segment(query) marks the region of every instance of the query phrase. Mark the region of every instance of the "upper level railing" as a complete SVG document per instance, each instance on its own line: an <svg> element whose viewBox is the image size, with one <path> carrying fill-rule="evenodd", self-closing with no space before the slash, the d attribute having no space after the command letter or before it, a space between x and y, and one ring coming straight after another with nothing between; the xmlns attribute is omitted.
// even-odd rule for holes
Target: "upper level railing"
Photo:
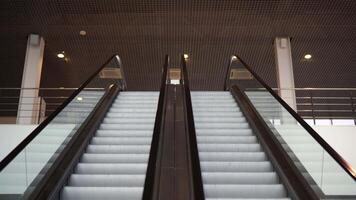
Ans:
<svg viewBox="0 0 356 200"><path fill-rule="evenodd" d="M245 93L261 117L265 122L273 131L272 137L277 137L295 164L307 171L302 173L311 177L314 181L325 194L333 196L338 195L356 195L356 170L344 159L316 132L271 88L243 61L238 56L234 56L234 60L230 62L236 69L248 71L251 75L244 79L236 80L226 85L228 87L235 84ZM278 125L273 125L269 122L273 119L279 119L281 123Z"/></svg>
<svg viewBox="0 0 356 200"><path fill-rule="evenodd" d="M61 87L57 88L0 88L0 124L39 124L47 117L59 107L77 88L68 88ZM87 92L88 91L104 90L106 88L86 88ZM38 95L19 95L22 93L27 93L22 91L28 91L31 93L38 93ZM79 102L83 97L78 97ZM26 100L20 102L20 98ZM75 112L80 112L78 111L72 111Z"/></svg>
<svg viewBox="0 0 356 200"><path fill-rule="evenodd" d="M106 94L119 87L125 88L126 84L121 73L121 76L113 76L109 72L122 72L121 62L119 57L116 55L109 59L106 63L97 70L76 90L51 114L14 149L0 162L0 198L26 198L34 194L35 189L39 184L43 184L43 180L47 177L46 173L52 170L54 163L61 163L56 159L62 156L61 153L66 150L68 144L73 144L73 140L78 137L78 130L82 129L82 125L90 115L98 106L98 104Z"/></svg>
<svg viewBox="0 0 356 200"><path fill-rule="evenodd" d="M337 124L344 125L356 125L356 88L271 88L278 93L282 90L286 90L295 92L296 96L296 100L297 112L302 118L312 120L314 125L318 125L317 121L322 119L327 120L329 125L333 125Z"/></svg>

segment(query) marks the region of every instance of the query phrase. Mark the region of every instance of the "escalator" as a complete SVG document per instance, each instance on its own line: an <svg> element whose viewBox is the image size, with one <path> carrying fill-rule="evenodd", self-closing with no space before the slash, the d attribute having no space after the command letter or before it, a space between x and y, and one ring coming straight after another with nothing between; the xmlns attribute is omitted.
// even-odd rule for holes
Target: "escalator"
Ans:
<svg viewBox="0 0 356 200"><path fill-rule="evenodd" d="M70 177L67 185L63 188L62 192L61 199L65 200L96 199L140 199L142 196L152 137L155 116L157 108L158 98L158 92L120 92L104 119L96 133L87 147L85 152L82 156L73 173Z"/></svg>
<svg viewBox="0 0 356 200"><path fill-rule="evenodd" d="M242 80L228 79L222 91L190 91L189 81L185 58L181 56L180 84L167 86L171 78L168 74L169 57L166 55L159 91L126 91L126 84L119 56L113 56L86 81L53 113L20 143L0 164L0 199L49 199L53 200L88 199L145 199L237 200L248 199L273 200L356 199L356 171L310 127L253 71L239 58L235 56L235 66L230 62L228 75L232 67L237 67L238 71L251 74Z"/></svg>
<svg viewBox="0 0 356 200"><path fill-rule="evenodd" d="M111 58L91 76L60 106L31 133L8 155L0 162L0 199L51 199L55 200L106 199L152 199L156 191L155 185L156 173L160 167L156 165L159 155L159 142L164 122L164 112L168 58L167 56L163 67L160 91L125 91L126 83L119 56L115 55Z"/></svg>
<svg viewBox="0 0 356 200"><path fill-rule="evenodd" d="M327 143L291 108L244 62L237 56L233 56L229 62L227 73L227 78L222 91L190 91L186 58L181 57L181 69L182 73L181 82L183 86L186 128L189 135L189 142L191 162L194 199L208 199L212 200L223 199L229 200L252 199L293 199L304 200L331 199L335 200L348 199L356 199L356 170L345 160Z"/></svg>
<svg viewBox="0 0 356 200"><path fill-rule="evenodd" d="M244 198L253 199L288 199L286 189L280 181L278 175L275 171L268 157L261 146L255 134L250 127L235 101L230 92L210 91L208 92L191 92L197 140L204 191L206 199L240 199Z"/></svg>

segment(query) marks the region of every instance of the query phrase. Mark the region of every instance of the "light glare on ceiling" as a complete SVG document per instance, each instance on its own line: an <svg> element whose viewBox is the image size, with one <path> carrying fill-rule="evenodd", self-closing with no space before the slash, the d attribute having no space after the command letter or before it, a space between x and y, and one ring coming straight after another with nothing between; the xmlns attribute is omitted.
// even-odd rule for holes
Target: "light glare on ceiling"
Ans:
<svg viewBox="0 0 356 200"><path fill-rule="evenodd" d="M82 30L78 33L82 36L85 36L87 34L85 30Z"/></svg>
<svg viewBox="0 0 356 200"><path fill-rule="evenodd" d="M311 54L307 54L303 56L305 57L304 58L308 60L312 58L312 55Z"/></svg>
<svg viewBox="0 0 356 200"><path fill-rule="evenodd" d="M57 56L58 58L62 58L61 59L65 57L64 53L58 53Z"/></svg>
<svg viewBox="0 0 356 200"><path fill-rule="evenodd" d="M77 97L78 102L79 101L82 101L83 99L83 97Z"/></svg>

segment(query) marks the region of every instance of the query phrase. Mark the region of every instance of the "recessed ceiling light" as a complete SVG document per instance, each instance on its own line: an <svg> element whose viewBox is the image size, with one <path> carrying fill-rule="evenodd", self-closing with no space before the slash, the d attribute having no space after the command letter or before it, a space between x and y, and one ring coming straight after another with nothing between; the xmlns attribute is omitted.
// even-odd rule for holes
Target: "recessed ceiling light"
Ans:
<svg viewBox="0 0 356 200"><path fill-rule="evenodd" d="M79 101L82 101L83 99L83 97L77 97L78 102Z"/></svg>
<svg viewBox="0 0 356 200"><path fill-rule="evenodd" d="M189 57L189 55L187 54L185 54L183 55L185 59L188 59Z"/></svg>
<svg viewBox="0 0 356 200"><path fill-rule="evenodd" d="M82 36L85 36L87 34L85 30L82 30L78 33Z"/></svg>
<svg viewBox="0 0 356 200"><path fill-rule="evenodd" d="M64 53L58 53L57 56L58 58L62 58L61 59L65 57Z"/></svg>
<svg viewBox="0 0 356 200"><path fill-rule="evenodd" d="M305 53L304 58L308 60L312 58L312 55L310 54L306 54Z"/></svg>

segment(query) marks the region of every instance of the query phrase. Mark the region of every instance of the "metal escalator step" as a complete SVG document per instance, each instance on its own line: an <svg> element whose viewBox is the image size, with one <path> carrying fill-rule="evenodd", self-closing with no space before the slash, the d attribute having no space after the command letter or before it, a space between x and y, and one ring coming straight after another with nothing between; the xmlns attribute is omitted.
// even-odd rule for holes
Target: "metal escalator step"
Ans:
<svg viewBox="0 0 356 200"><path fill-rule="evenodd" d="M141 113L155 113L156 111L156 109L154 108L112 108L108 111L111 112L117 112L115 113L122 112L126 112Z"/></svg>
<svg viewBox="0 0 356 200"><path fill-rule="evenodd" d="M220 198L205 198L205 200L292 200L289 198L222 198L224 199Z"/></svg>
<svg viewBox="0 0 356 200"><path fill-rule="evenodd" d="M103 120L103 124L122 124L126 123L131 124L129 123L136 124L138 123L143 124L141 123L148 124L153 124L154 122L154 118L150 117L151 118L115 118L107 117Z"/></svg>
<svg viewBox="0 0 356 200"><path fill-rule="evenodd" d="M128 124L122 123L124 124L101 124L100 126L100 130L153 130L153 124Z"/></svg>
<svg viewBox="0 0 356 200"><path fill-rule="evenodd" d="M233 123L237 123L246 122L245 118L241 117L195 117L194 119L195 123L208 123L213 122L211 123L222 122L229 123L229 122Z"/></svg>
<svg viewBox="0 0 356 200"><path fill-rule="evenodd" d="M206 106L208 107L193 107L193 111L196 112L204 111L213 112L240 112L238 108L236 107L232 109L233 108L225 107L210 107Z"/></svg>
<svg viewBox="0 0 356 200"><path fill-rule="evenodd" d="M202 129L196 129L196 134L199 136L209 135L210 136L241 136L245 135L248 136L253 135L252 130L248 128L244 129L237 129L239 130L231 129L221 129L217 130L211 129L206 129L200 128Z"/></svg>
<svg viewBox="0 0 356 200"><path fill-rule="evenodd" d="M225 112L211 112L207 111L203 110L205 111L194 112L194 117L241 117L243 116L241 112L237 111Z"/></svg>
<svg viewBox="0 0 356 200"><path fill-rule="evenodd" d="M120 187L124 186L129 187L143 187L145 176L144 174L140 175L136 175L132 174L127 175L119 174L121 175L115 174L99 174L101 175L93 174L72 174L69 180L68 185L68 186L85 187Z"/></svg>
<svg viewBox="0 0 356 200"><path fill-rule="evenodd" d="M263 150L259 144L217 144L205 144L199 143L198 148L200 153L201 152L259 152Z"/></svg>
<svg viewBox="0 0 356 200"><path fill-rule="evenodd" d="M218 198L216 197L223 198L279 198L286 197L287 194L285 189L283 185L279 184L257 185L253 184L251 185L219 184L214 185L210 184L204 184L205 192L205 196L208 198Z"/></svg>
<svg viewBox="0 0 356 200"><path fill-rule="evenodd" d="M242 129L250 128L249 127L248 123L196 123L195 126L198 129L229 129L233 129L237 130L241 128Z"/></svg>
<svg viewBox="0 0 356 200"><path fill-rule="evenodd" d="M82 164L83 163L147 163L148 159L148 155L142 154L92 154L84 153L81 159Z"/></svg>
<svg viewBox="0 0 356 200"><path fill-rule="evenodd" d="M151 137L152 135L152 131L148 130L97 130L96 135L98 137Z"/></svg>
<svg viewBox="0 0 356 200"><path fill-rule="evenodd" d="M75 170L75 173L80 174L145 174L146 172L147 164L133 163L132 164L126 163L112 164L114 163L78 163L78 164Z"/></svg>
<svg viewBox="0 0 356 200"><path fill-rule="evenodd" d="M264 152L199 152L199 156L201 161L225 161L223 162L232 161L247 161L245 162L254 161L266 161L267 159L266 154L265 156Z"/></svg>
<svg viewBox="0 0 356 200"><path fill-rule="evenodd" d="M115 153L116 154L129 153L142 154L149 154L150 149L150 145L130 145L127 144L123 145L89 145L86 150L87 153L95 153L100 154L98 153L104 154L108 153L111 154Z"/></svg>
<svg viewBox="0 0 356 200"><path fill-rule="evenodd" d="M221 144L250 144L257 143L257 140L255 136L197 136L197 140L199 144Z"/></svg>
<svg viewBox="0 0 356 200"><path fill-rule="evenodd" d="M151 137L93 137L91 141L91 144L96 145L137 145L150 145L151 143Z"/></svg>
<svg viewBox="0 0 356 200"><path fill-rule="evenodd" d="M264 184L278 184L278 177L276 173L274 172L265 172L261 173L251 172L242 172L238 173L234 172L235 173L227 172L203 172L202 175L203 180L204 184L253 184L257 185Z"/></svg>
<svg viewBox="0 0 356 200"><path fill-rule="evenodd" d="M155 117L155 113L141 113L125 112L111 112L109 111L106 115L106 117L114 117L131 118L153 118Z"/></svg>
<svg viewBox="0 0 356 200"><path fill-rule="evenodd" d="M123 200L140 199L142 195L143 189L142 187L71 187L65 186L67 187L64 187L61 194L61 198L65 200L96 200L100 199L111 200Z"/></svg>
<svg viewBox="0 0 356 200"><path fill-rule="evenodd" d="M215 172L269 172L273 171L273 167L269 161L248 162L246 162L220 161L216 162L210 161L202 161L201 164L201 169L204 173L204 171Z"/></svg>

